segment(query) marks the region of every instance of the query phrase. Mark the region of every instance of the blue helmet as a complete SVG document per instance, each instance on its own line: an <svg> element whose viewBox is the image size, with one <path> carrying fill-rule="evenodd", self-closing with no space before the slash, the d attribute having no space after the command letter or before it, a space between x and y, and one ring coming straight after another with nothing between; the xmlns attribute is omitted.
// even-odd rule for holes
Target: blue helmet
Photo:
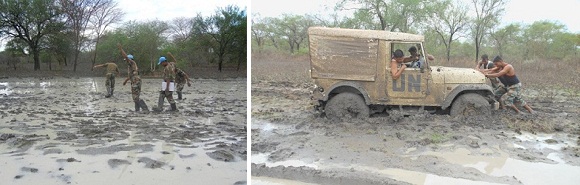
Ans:
<svg viewBox="0 0 580 185"><path fill-rule="evenodd" d="M158 65L159 65L163 62L167 61L165 57L160 57L159 60Z"/></svg>
<svg viewBox="0 0 580 185"><path fill-rule="evenodd" d="M127 54L127 58L128 58L132 60L134 59L133 55L129 54L128 56Z"/></svg>

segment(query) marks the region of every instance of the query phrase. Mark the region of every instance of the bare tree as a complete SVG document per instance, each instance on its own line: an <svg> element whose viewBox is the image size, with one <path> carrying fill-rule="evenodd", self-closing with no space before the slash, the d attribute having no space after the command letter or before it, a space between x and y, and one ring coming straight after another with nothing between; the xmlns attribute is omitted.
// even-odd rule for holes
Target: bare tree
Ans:
<svg viewBox="0 0 580 185"><path fill-rule="evenodd" d="M173 19L174 20L170 22L170 29L173 33L173 37L174 41L184 41L189 39L192 37L193 23L193 19L189 18L181 17Z"/></svg>
<svg viewBox="0 0 580 185"><path fill-rule="evenodd" d="M504 10L503 6L507 3L503 0L472 0L475 10L476 15L473 26L473 35L475 43L476 52L475 61L479 60L479 53L481 48L481 44L486 34L488 34L490 29L498 22L500 17Z"/></svg>
<svg viewBox="0 0 580 185"><path fill-rule="evenodd" d="M450 59L451 45L453 41L457 39L456 34L460 32L467 27L469 20L467 16L467 8L461 4L454 3L450 0L442 1L438 6L439 6L430 20L430 26L437 34L446 47L446 53L447 61L451 60Z"/></svg>
<svg viewBox="0 0 580 185"><path fill-rule="evenodd" d="M110 0L103 1L101 6L96 7L94 14L89 20L93 31L96 36L95 41L95 46L94 53L91 66L94 66L96 62L98 45L101 37L109 26L116 23L120 22L125 14L121 9L117 8L118 3ZM90 69L93 70L93 68Z"/></svg>
<svg viewBox="0 0 580 185"><path fill-rule="evenodd" d="M98 9L106 3L113 0L60 0L60 4L62 9L64 13L67 17L67 23L69 28L73 30L74 36L73 42L74 52L74 58L73 60L74 64L73 71L76 71L77 66L78 62L78 58L82 47L84 43L88 40L85 34L90 21L91 17L94 16Z"/></svg>

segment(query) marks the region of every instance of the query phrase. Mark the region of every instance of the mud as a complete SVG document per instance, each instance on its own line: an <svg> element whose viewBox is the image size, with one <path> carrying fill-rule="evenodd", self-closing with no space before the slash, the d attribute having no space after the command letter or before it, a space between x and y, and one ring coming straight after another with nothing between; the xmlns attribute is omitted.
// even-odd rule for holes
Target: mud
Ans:
<svg viewBox="0 0 580 185"><path fill-rule="evenodd" d="M104 78L84 78L44 77L42 78L3 78L0 82L0 158L1 163L0 178L5 180L2 184L187 184L194 181L203 184L246 184L246 140L246 79L213 80L209 79L194 79L191 87L184 88L184 100L176 100L179 112L134 112L129 86L124 86L117 80L114 97L105 98ZM157 104L159 79L143 79L141 97L151 107ZM164 103L165 109L169 109L169 103ZM217 159L214 154L220 154Z"/></svg>
<svg viewBox="0 0 580 185"><path fill-rule="evenodd" d="M314 111L309 103L309 89L313 84L299 74L287 73L274 67L281 63L295 66L288 71L301 71L307 79L307 70L295 70L308 64L285 62L263 62L254 59L252 65L252 156L252 183L256 177L258 184L480 184L575 184L580 181L580 158L578 154L580 138L580 97L573 91L563 90L553 96L548 96L554 90L534 89L524 89L524 98L538 113L515 115L510 111L492 111L492 115L453 118L445 114L418 113L410 116L397 112L374 114L367 120L351 119L331 120ZM254 75L254 68L263 73Z"/></svg>

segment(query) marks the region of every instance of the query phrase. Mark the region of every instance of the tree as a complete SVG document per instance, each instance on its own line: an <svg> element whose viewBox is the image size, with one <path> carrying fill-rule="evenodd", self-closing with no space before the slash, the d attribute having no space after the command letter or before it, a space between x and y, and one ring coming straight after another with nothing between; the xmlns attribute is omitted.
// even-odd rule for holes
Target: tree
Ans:
<svg viewBox="0 0 580 185"><path fill-rule="evenodd" d="M257 45L257 47L251 47L253 48L257 48L258 52L260 52L263 48L266 36L267 36L266 26L267 28L267 26L259 16L259 14L254 14L251 21L252 25L251 29L252 37Z"/></svg>
<svg viewBox="0 0 580 185"><path fill-rule="evenodd" d="M354 19L347 19L346 22L351 25L356 25L363 26L363 29L376 29L392 31L410 32L412 27L417 25L426 19L428 12L432 10L430 2L425 0L393 0L389 1L385 0L343 0L336 5L335 9L340 10L350 9L353 7L357 7L355 11ZM379 22L378 26L375 22Z"/></svg>
<svg viewBox="0 0 580 185"><path fill-rule="evenodd" d="M446 54L447 60L449 63L452 43L456 38L456 34L462 31L468 24L469 20L467 16L467 8L460 4L455 4L450 0L439 3L437 10L432 16L430 26L437 34L442 41L446 48Z"/></svg>
<svg viewBox="0 0 580 185"><path fill-rule="evenodd" d="M81 51L81 48L86 41L88 41L87 37L85 36L85 32L89 23L91 19L96 13L100 8L106 4L110 4L112 0L60 0L60 5L63 12L66 15L68 28L71 29L74 36L73 42L74 52L73 66L73 71L76 71L78 60L79 55Z"/></svg>
<svg viewBox="0 0 580 185"><path fill-rule="evenodd" d="M300 49L300 45L304 42L304 40L308 38L307 31L310 26L312 26L314 21L303 16L295 15L291 15L285 14L282 19L276 21L276 26L278 27L277 31L279 36L285 38L290 48L290 53L294 53Z"/></svg>
<svg viewBox="0 0 580 185"><path fill-rule="evenodd" d="M121 9L117 8L118 3L113 1L104 1L101 6L97 7L94 15L90 17L89 22L94 34L96 35L92 62L92 66L94 66L96 62L99 42L106 29L113 24L120 22L125 14ZM91 68L92 71L95 68Z"/></svg>
<svg viewBox="0 0 580 185"><path fill-rule="evenodd" d="M183 42L191 38L193 29L193 19L183 17L179 17L174 19L170 22L169 27L172 33L172 38L174 42Z"/></svg>
<svg viewBox="0 0 580 185"><path fill-rule="evenodd" d="M246 21L246 11L239 8L239 7L230 5L224 8L219 8L213 16L206 20L200 19L197 20L200 27L195 29L200 29L199 32L203 33L208 34L212 37L216 44L213 49L218 59L218 71L222 71L223 64L225 57L232 49L232 44L236 39L236 37L240 35L235 34L237 26L245 25Z"/></svg>
<svg viewBox="0 0 580 185"><path fill-rule="evenodd" d="M492 31L490 35L493 40L497 52L498 52L499 56L504 56L504 53L507 48L515 48L520 46L507 47L505 46L511 45L509 44L516 45L511 43L521 41L521 26L518 24L511 24L501 28L500 28L496 30L492 30Z"/></svg>
<svg viewBox="0 0 580 185"><path fill-rule="evenodd" d="M48 35L59 32L63 29L63 25L60 21L61 19L59 11L54 1L48 0L31 0L27 1L13 0L4 0L0 2L0 34L19 39L27 44L34 60L34 70L40 70L40 60L39 56L42 49L41 44L42 40Z"/></svg>
<svg viewBox="0 0 580 185"><path fill-rule="evenodd" d="M472 0L475 10L476 16L473 25L472 32L475 43L475 47L476 53L475 60L477 61L479 58L479 54L482 42L484 38L489 32L488 30L493 29L494 25L498 23L500 17L504 10L505 0Z"/></svg>

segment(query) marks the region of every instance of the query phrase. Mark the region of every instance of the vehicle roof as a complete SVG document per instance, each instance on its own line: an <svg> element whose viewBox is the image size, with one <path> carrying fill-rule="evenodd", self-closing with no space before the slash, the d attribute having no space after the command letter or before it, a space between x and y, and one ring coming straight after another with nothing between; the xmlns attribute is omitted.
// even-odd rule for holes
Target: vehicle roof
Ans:
<svg viewBox="0 0 580 185"><path fill-rule="evenodd" d="M420 35L398 32L393 32L378 30L371 30L349 29L338 28L316 27L310 27L307 34L312 35L331 36L342 37L365 38L374 39L388 40L405 41L415 41L424 42L424 36Z"/></svg>

